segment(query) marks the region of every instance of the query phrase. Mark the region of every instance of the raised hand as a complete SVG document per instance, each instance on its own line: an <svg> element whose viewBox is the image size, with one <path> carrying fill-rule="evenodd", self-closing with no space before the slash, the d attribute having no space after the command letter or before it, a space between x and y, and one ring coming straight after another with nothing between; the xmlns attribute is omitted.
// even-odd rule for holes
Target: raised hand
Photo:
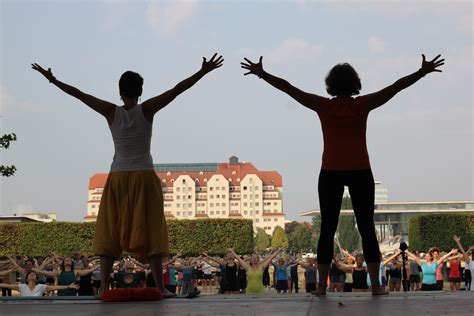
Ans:
<svg viewBox="0 0 474 316"><path fill-rule="evenodd" d="M461 240L459 236L455 235L453 235L453 238L456 243L459 243L460 241Z"/></svg>
<svg viewBox="0 0 474 316"><path fill-rule="evenodd" d="M241 68L249 70L250 71L246 73L243 75L253 74L259 76L260 78L263 72L263 66L262 64L263 56L260 56L259 61L258 63L254 63L249 60L250 59L244 58L244 60L248 63L241 62Z"/></svg>
<svg viewBox="0 0 474 316"><path fill-rule="evenodd" d="M48 70L46 70L39 65L40 64L34 63L32 65L32 69L33 69L39 72L49 80L50 82L54 80L55 78L51 71L51 68L48 68Z"/></svg>
<svg viewBox="0 0 474 316"><path fill-rule="evenodd" d="M213 70L222 66L224 60L221 54L216 60L217 53L216 52L208 62L204 56L203 59L202 66L202 70L203 70L207 73Z"/></svg>
<svg viewBox="0 0 474 316"><path fill-rule="evenodd" d="M422 64L421 68L420 68L423 74L425 75L432 72L443 72L440 70L435 68L442 66L443 64L444 66L444 63L445 59L442 59L438 60L438 59L441 55L436 56L433 60L427 62L424 54L422 54Z"/></svg>

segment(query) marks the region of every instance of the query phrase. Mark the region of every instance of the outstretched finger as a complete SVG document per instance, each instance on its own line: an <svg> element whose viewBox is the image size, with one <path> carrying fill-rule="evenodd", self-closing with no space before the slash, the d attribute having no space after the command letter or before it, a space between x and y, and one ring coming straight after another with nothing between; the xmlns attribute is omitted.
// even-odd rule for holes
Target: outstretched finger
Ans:
<svg viewBox="0 0 474 316"><path fill-rule="evenodd" d="M220 56L213 62L218 63L220 62L223 61L223 57L221 56Z"/></svg>
<svg viewBox="0 0 474 316"><path fill-rule="evenodd" d="M248 72L243 74L246 75L253 73L250 71Z"/></svg>
<svg viewBox="0 0 474 316"><path fill-rule="evenodd" d="M435 62L441 55L440 54L436 56L431 62Z"/></svg>
<svg viewBox="0 0 474 316"><path fill-rule="evenodd" d="M242 67L241 68L250 70L252 68L249 66L244 64L240 66Z"/></svg>
<svg viewBox="0 0 474 316"><path fill-rule="evenodd" d="M422 54L422 61L425 62L426 60L425 56L426 55Z"/></svg>
<svg viewBox="0 0 474 316"><path fill-rule="evenodd" d="M260 56L259 61L260 65L262 63L263 57L264 56Z"/></svg>
<svg viewBox="0 0 474 316"><path fill-rule="evenodd" d="M249 63L249 64L253 64L254 63L249 60L250 59L245 58L243 59Z"/></svg>
<svg viewBox="0 0 474 316"><path fill-rule="evenodd" d="M210 60L211 62L215 60L214 59L217 55L217 53L215 53L211 58Z"/></svg>

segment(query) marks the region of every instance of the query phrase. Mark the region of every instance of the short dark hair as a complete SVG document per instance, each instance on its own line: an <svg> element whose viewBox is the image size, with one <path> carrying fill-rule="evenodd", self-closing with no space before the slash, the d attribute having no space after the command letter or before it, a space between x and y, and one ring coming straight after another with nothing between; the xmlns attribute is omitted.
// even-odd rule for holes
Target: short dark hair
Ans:
<svg viewBox="0 0 474 316"><path fill-rule="evenodd" d="M358 95L361 89L361 81L358 74L355 70L350 64L346 63L336 65L330 70L325 79L326 87L327 92L332 96L347 96Z"/></svg>
<svg viewBox="0 0 474 316"><path fill-rule="evenodd" d="M144 81L142 77L138 73L131 71L127 71L120 76L119 85L120 94L128 98L133 98L141 96L142 92L142 88Z"/></svg>
<svg viewBox="0 0 474 316"><path fill-rule="evenodd" d="M38 277L37 273L34 271L30 271L26 273L25 278L25 282L27 282L28 278L31 273L33 273Z"/></svg>

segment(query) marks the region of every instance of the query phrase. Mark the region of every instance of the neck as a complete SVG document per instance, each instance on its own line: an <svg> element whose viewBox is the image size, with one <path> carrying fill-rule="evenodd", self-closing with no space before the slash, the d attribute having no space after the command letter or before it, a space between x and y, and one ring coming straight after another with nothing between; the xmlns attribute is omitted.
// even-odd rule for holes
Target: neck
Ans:
<svg viewBox="0 0 474 316"><path fill-rule="evenodd" d="M34 288L36 286L36 282L32 280L30 280L28 281L28 285L30 288Z"/></svg>

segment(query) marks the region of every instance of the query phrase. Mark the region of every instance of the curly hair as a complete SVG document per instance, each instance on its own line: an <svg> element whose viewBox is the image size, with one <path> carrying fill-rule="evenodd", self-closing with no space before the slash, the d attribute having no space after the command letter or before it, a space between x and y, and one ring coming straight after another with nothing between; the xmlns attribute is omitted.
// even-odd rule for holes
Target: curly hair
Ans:
<svg viewBox="0 0 474 316"><path fill-rule="evenodd" d="M346 63L336 65L330 70L325 79L326 87L326 91L332 96L347 96L358 95L361 89L361 81L358 74L355 70L350 64Z"/></svg>
<svg viewBox="0 0 474 316"><path fill-rule="evenodd" d="M138 73L131 71L127 71L121 75L119 82L119 86L120 94L125 97L129 98L133 98L141 96L143 90L142 85L143 87L144 80Z"/></svg>

